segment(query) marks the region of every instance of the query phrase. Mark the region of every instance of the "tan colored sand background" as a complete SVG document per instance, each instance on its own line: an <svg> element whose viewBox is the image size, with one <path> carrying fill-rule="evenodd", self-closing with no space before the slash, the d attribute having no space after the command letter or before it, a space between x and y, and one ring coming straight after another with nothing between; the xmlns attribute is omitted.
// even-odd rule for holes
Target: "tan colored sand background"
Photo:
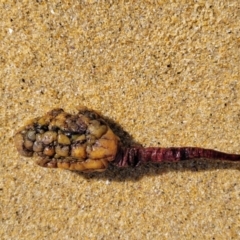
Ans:
<svg viewBox="0 0 240 240"><path fill-rule="evenodd" d="M80 104L97 110L115 121L137 141L145 146L196 146L216 149L240 154L240 4L238 0L180 1L113 1L40 1L1 1L0 16L0 79L1 83L0 128L1 151L0 158L0 224L0 239L240 239L240 166L227 163L200 162L192 161L182 164L166 164L160 167L146 166L133 170L118 170L84 176L65 171L46 169L36 166L32 160L19 156L14 147L12 139L15 131L29 119L43 114L55 107L61 107L73 113Z"/></svg>

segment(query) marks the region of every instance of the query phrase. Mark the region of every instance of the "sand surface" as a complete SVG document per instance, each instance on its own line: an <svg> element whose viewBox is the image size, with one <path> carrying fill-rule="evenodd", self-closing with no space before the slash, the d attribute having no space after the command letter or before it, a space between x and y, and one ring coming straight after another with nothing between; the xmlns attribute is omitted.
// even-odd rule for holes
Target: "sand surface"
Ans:
<svg viewBox="0 0 240 240"><path fill-rule="evenodd" d="M177 164L164 164L160 166L143 166L136 169L114 170L96 174L84 175L56 169L46 169L35 165L34 160L23 157L18 154L13 144L14 133L28 120L41 115L54 108L60 107L69 112L76 112L78 107L83 105L96 110L122 127L131 137L131 141L147 146L169 147L174 146L192 146L210 148L232 153L240 153L240 0L225 1L221 0L199 1L113 1L40 1L19 1L15 3L8 1L2 1L0 11L1 18L0 25L0 91L1 95L0 114L0 195L0 239L8 239L163 239L240 239L240 164L199 161L195 160Z"/></svg>

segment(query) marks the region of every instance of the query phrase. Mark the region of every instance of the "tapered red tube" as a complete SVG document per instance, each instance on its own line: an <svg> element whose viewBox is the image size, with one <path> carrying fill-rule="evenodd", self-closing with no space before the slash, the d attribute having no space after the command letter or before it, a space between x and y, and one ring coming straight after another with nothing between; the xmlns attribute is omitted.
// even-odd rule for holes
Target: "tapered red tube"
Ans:
<svg viewBox="0 0 240 240"><path fill-rule="evenodd" d="M134 147L130 148L120 149L117 155L113 164L119 167L126 167L130 166L134 167L140 164L151 163L176 162L181 161L192 159L197 159L201 158L221 160L227 161L240 162L240 154L230 154L210 149L199 148L195 147L186 147L156 148L152 147L146 148L139 148Z"/></svg>

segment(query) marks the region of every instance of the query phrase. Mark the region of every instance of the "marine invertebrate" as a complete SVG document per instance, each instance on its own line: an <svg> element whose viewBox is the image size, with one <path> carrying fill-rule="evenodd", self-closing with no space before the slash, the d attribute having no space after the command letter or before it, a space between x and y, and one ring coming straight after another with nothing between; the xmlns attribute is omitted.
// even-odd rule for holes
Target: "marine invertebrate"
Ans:
<svg viewBox="0 0 240 240"><path fill-rule="evenodd" d="M32 120L18 131L14 137L16 147L20 154L27 157L38 156L37 164L44 167L55 168L61 168L76 171L88 172L95 171L103 171L111 164L121 167L134 167L138 165L150 162L154 163L169 162L174 162L197 158L205 158L230 161L240 161L240 155L236 154L229 154L210 149L191 147L156 148L152 147L145 148L141 147L124 147L119 138L112 130L104 119L97 113L86 108L82 108L78 113L74 115L64 112L64 110L59 108L48 112L45 116L36 118Z"/></svg>

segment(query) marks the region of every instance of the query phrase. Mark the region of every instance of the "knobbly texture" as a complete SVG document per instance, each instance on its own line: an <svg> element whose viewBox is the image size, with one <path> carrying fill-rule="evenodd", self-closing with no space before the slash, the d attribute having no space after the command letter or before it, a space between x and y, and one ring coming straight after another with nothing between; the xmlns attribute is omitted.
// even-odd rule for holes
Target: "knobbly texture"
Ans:
<svg viewBox="0 0 240 240"><path fill-rule="evenodd" d="M60 168L79 171L102 171L106 169L109 163L114 160L118 150L119 140L106 123L96 112L86 109L82 109L75 115L68 114L61 109L54 109L46 114L45 116L37 118L31 121L16 134L14 139L16 147L20 154L27 157L38 156L39 158L37 164L44 167L55 168Z"/></svg>

